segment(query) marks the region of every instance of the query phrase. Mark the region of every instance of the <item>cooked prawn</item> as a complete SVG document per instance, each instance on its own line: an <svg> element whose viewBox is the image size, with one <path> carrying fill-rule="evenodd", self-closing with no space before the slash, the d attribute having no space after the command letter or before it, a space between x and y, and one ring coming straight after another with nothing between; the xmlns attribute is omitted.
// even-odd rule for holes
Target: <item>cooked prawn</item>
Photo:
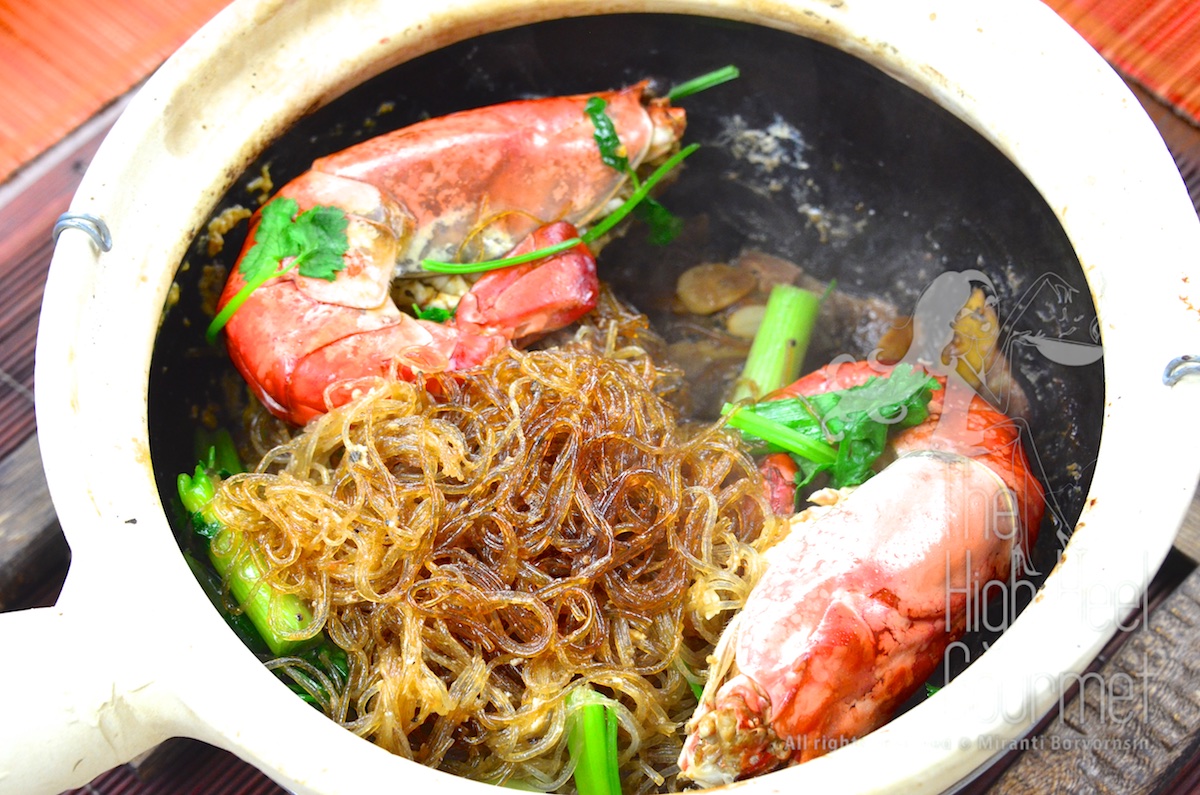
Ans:
<svg viewBox="0 0 1200 795"><path fill-rule="evenodd" d="M584 106L593 95L604 99L632 169L659 161L676 147L685 125L684 112L663 100L649 98L644 82L616 92L511 102L424 121L364 142L314 162L312 169L284 186L276 196L293 198L301 211L320 205L343 209L348 220L344 267L331 282L287 271L255 290L224 327L230 356L258 398L275 415L299 425L350 398L365 379L460 368L476 364L505 345L572 323L594 307L599 288L592 251L581 244L539 262L490 273L470 287L449 323L420 320L399 309L389 293L394 278L419 274L421 260L475 261L543 247L578 236L576 229L602 214L626 187L629 175L602 162ZM235 266L219 302L224 307L246 284ZM239 264L255 243L256 213Z"/></svg>
<svg viewBox="0 0 1200 795"><path fill-rule="evenodd" d="M819 493L815 506L794 516L786 538L767 551L768 569L720 640L700 704L690 723L680 763L683 776L703 785L718 785L819 756L882 725L937 668L947 647L966 632L970 595L987 582L1006 580L1034 540L1044 509L1043 489L1032 475L1015 425L977 396L971 401L967 423L957 423L971 439L936 432L942 411L941 393L935 391L928 421L898 433L890 446L896 459L859 488ZM820 369L772 397L808 395L858 385L880 372L877 364L854 362Z"/></svg>

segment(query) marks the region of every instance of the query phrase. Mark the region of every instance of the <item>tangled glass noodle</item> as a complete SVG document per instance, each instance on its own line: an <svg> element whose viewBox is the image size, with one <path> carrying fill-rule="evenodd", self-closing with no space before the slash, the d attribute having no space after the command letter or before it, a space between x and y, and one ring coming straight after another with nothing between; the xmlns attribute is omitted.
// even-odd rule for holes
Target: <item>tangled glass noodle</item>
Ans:
<svg viewBox="0 0 1200 795"><path fill-rule="evenodd" d="M661 394L668 381L640 349L595 343L595 335L549 351L510 351L471 371L429 376L425 383L389 382L324 417L265 457L255 472L224 480L213 508L239 541L241 554L260 556L271 587L311 600L315 617L311 633L322 631L349 656L348 682L325 682L324 711L347 728L395 753L472 778L555 789L569 782L567 695L587 685L613 698L619 716L621 759L626 792L649 791L673 784L683 725L696 705L688 680L696 678L730 614L741 606L762 565L751 544L773 520L759 475L732 433L716 426L683 423ZM272 666L304 668L303 660L283 659Z"/></svg>

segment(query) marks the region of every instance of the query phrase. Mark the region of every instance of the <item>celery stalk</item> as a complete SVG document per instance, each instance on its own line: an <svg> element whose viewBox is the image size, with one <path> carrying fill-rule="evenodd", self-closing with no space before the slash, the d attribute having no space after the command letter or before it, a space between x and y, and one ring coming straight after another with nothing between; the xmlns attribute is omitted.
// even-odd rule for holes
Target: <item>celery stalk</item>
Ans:
<svg viewBox="0 0 1200 795"><path fill-rule="evenodd" d="M186 550L183 554L186 563L215 608L221 613L226 622L248 648L256 654L265 654L267 649L260 634L245 613L231 613L223 608L223 597L224 583L210 565L206 565L199 559Z"/></svg>
<svg viewBox="0 0 1200 795"><path fill-rule="evenodd" d="M735 385L732 398L734 402L745 400L758 400L773 391L789 384L799 376L812 332L820 309L821 296L789 284L775 285L769 295L762 323L754 339L742 372Z"/></svg>
<svg viewBox="0 0 1200 795"><path fill-rule="evenodd" d="M276 592L271 587L260 584L264 568L254 554L236 554L239 538L237 532L223 527L209 543L209 558L229 588L231 594L262 636L269 649L277 656L287 656L307 646L309 639L298 640L287 636L300 633L312 625L312 612L301 598L294 594Z"/></svg>
<svg viewBox="0 0 1200 795"><path fill-rule="evenodd" d="M196 431L194 444L197 460L203 463L206 470L216 473L222 478L245 471L237 451L236 446L229 431L223 428L211 432L201 428Z"/></svg>
<svg viewBox="0 0 1200 795"><path fill-rule="evenodd" d="M578 795L620 795L621 789L618 766L617 733L618 723L607 698L587 687L581 687L573 691L568 697L568 704L577 707L572 715L568 738L568 748L575 763L574 778Z"/></svg>

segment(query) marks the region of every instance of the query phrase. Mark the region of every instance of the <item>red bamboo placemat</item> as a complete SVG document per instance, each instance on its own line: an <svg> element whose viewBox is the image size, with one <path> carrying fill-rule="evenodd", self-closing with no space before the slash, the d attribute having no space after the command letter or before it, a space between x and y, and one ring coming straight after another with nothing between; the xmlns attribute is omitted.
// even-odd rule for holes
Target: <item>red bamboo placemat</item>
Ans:
<svg viewBox="0 0 1200 795"><path fill-rule="evenodd" d="M230 0L0 0L0 183L137 84Z"/></svg>
<svg viewBox="0 0 1200 795"><path fill-rule="evenodd" d="M1068 22L1119 71L1186 116L1194 123L1200 124L1200 3L1195 0L1046 0L1047 4Z"/></svg>
<svg viewBox="0 0 1200 795"><path fill-rule="evenodd" d="M222 0L106 0L0 0L0 145L0 183L113 100L136 85L189 36L228 2ZM1200 123L1200 2L1189 0L1045 0L1117 68L1162 99Z"/></svg>

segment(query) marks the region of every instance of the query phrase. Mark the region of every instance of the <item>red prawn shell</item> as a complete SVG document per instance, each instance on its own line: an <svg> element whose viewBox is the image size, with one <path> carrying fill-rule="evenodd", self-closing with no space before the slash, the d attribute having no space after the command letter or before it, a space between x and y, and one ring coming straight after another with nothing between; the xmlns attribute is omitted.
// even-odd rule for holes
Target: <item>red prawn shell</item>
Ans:
<svg viewBox="0 0 1200 795"><path fill-rule="evenodd" d="M731 678L715 683L691 721L680 764L684 776L704 785L715 785L820 756L882 725L937 667L948 647L979 619L982 583L1006 582L1034 540L1044 509L1044 491L1032 474L1020 440L1020 426L971 393L966 421L938 428L947 413L945 390L938 390L925 423L897 434L892 444L898 460L818 518L793 522L792 533L767 552L768 568L717 650L733 663ZM775 399L850 388L889 371L867 361L828 365L770 396Z"/></svg>
<svg viewBox="0 0 1200 795"><path fill-rule="evenodd" d="M601 97L625 148L630 165L635 167L665 142L672 145L683 135L685 111L646 97L646 81L616 91L516 101L449 114L381 135L314 162L313 169L379 186L413 215L417 232L409 258L464 260L493 257L511 249L540 226L563 219L579 227L598 215L626 179L598 158L593 124L583 110L590 97Z"/></svg>
<svg viewBox="0 0 1200 795"><path fill-rule="evenodd" d="M347 210L351 243L344 270L330 283L289 273L258 288L226 324L226 338L231 358L255 394L274 415L300 425L327 410L327 398L340 404L353 393L353 383L393 373L406 378L413 370L434 371L476 365L514 339L541 334L572 322L594 307L598 289L594 261L584 245L578 246L537 267L528 265L483 276L463 303L461 319L448 326L415 320L397 309L387 295L393 266L429 258L456 260L501 256L535 233L557 240L577 234L573 227L600 213L626 178L598 158L592 123L583 108L593 94L512 102L448 115L385 134L316 161L312 170L284 186L279 194L295 199L302 210L322 203ZM601 93L633 166L675 144L685 128L684 111L645 97L645 82L618 91ZM219 302L223 307L245 283L235 266ZM239 261L253 245L257 214ZM348 382L334 397L326 392L337 382Z"/></svg>
<svg viewBox="0 0 1200 795"><path fill-rule="evenodd" d="M226 326L229 356L257 398L275 415L301 426L327 410L324 398L325 389L338 381L388 376L390 367L419 352L427 373L447 369L456 344L456 335L451 328L412 318L399 312L390 302L378 309L358 309L317 301L305 293L294 280L284 277L267 283L253 292ZM223 305L245 282L236 273L231 276L222 299Z"/></svg>
<svg viewBox="0 0 1200 795"><path fill-rule="evenodd" d="M926 422L896 434L891 443L896 455L919 450L938 449L960 452L985 464L1001 477L1016 496L1028 545L1034 544L1045 510L1044 488L1032 473L1029 459L1021 442L1021 425L975 394L970 395L965 425L951 425L948 434L941 422L948 393L946 376L936 376L942 389L933 392L929 407L930 417ZM767 399L780 399L802 395L808 396L858 386L875 376L884 376L892 370L892 366L864 361L831 363L772 393Z"/></svg>

